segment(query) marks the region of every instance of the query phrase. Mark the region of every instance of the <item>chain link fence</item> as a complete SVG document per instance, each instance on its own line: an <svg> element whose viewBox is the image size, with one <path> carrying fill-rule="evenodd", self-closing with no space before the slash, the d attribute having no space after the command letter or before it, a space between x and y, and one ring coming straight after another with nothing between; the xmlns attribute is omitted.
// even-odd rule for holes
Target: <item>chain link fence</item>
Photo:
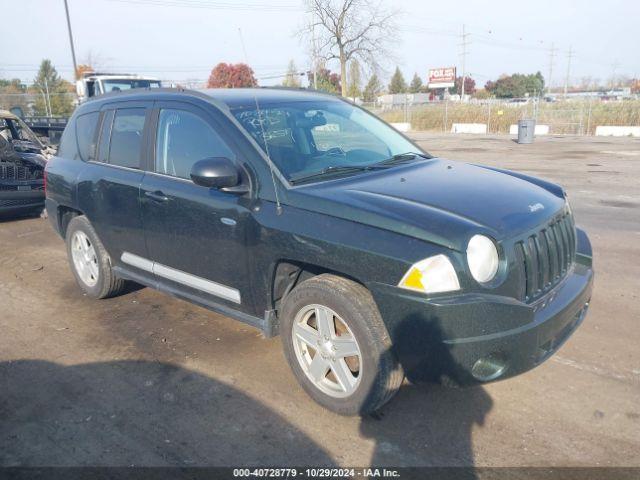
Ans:
<svg viewBox="0 0 640 480"><path fill-rule="evenodd" d="M454 123L466 123L485 124L489 134L508 134L513 125L517 124L519 119L530 118L536 119L536 125L549 125L549 134L582 135L594 135L597 126L640 126L640 100L602 101L593 97L592 99L549 102L536 100L504 101L490 100L472 103L465 103L449 101L434 102L421 105L398 104L386 107L374 104L362 105L388 122L410 123L412 130L442 132L451 132Z"/></svg>
<svg viewBox="0 0 640 480"><path fill-rule="evenodd" d="M537 125L549 125L549 134L594 135L597 126L640 126L640 100L602 101L596 98L587 99L550 102L534 99L512 101L488 100L465 103L449 101L433 102L421 105L399 104L384 107L377 104L366 103L363 106L388 122L401 122L410 124L412 130L441 132L451 132L454 123L468 123L485 124L489 134L508 134L512 125L516 125L521 118L534 118ZM25 116L46 116L51 105L56 103L56 96L63 96L75 102L75 93L53 93L47 98L37 93L0 93L0 109L8 110L15 107L20 107Z"/></svg>

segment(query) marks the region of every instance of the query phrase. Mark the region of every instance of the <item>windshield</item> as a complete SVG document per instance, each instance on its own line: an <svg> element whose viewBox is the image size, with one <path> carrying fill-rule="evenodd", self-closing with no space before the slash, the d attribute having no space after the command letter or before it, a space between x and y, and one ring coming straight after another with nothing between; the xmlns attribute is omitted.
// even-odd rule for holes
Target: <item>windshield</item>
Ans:
<svg viewBox="0 0 640 480"><path fill-rule="evenodd" d="M331 100L319 100L315 101L296 101L261 105L260 110L264 132L264 139L256 108L239 108L231 111L246 130L268 154L281 173L289 180L336 167L361 167L375 164L391 157L409 152L420 152L422 151L389 126L374 116L346 102ZM357 173L356 169L347 173Z"/></svg>
<svg viewBox="0 0 640 480"><path fill-rule="evenodd" d="M127 90L137 88L160 88L160 81L154 80L130 79L112 79L108 80L102 80L102 84L104 93Z"/></svg>

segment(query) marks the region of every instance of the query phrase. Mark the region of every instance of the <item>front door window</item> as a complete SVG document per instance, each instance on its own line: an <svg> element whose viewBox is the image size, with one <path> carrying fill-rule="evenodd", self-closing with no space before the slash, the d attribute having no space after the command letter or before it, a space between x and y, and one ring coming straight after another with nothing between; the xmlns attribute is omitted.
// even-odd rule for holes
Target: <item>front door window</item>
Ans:
<svg viewBox="0 0 640 480"><path fill-rule="evenodd" d="M192 166L196 162L205 158L214 157L226 157L232 159L233 155L230 149L208 123L198 116L188 111L172 109L161 109L159 117L155 159L155 172L181 178L189 179Z"/></svg>

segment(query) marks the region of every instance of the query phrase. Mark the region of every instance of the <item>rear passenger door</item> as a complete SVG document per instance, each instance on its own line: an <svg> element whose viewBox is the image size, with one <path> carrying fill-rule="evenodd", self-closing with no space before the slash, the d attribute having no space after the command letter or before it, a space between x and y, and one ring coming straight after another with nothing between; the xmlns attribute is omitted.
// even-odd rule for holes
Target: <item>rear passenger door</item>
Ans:
<svg viewBox="0 0 640 480"><path fill-rule="evenodd" d="M208 157L226 157L235 162L236 155L223 130L225 119L220 115L187 103L177 102L157 102L154 112L155 138L151 139L149 170L144 179L141 191L142 212L148 250L158 282L167 290L206 302L229 305L244 311L248 310L252 300L249 296L246 267L245 236L250 213L246 205L246 198L240 195L195 185L189 177L193 163Z"/></svg>
<svg viewBox="0 0 640 480"><path fill-rule="evenodd" d="M146 248L142 226L139 197L141 184L144 176L143 160L146 156L149 118L153 102L123 102L104 105L101 111L101 118L96 156L89 168L85 169L85 177L79 184L80 205L87 206L85 212L110 255L113 262L117 265L121 262L122 254L128 252L142 257L146 257Z"/></svg>

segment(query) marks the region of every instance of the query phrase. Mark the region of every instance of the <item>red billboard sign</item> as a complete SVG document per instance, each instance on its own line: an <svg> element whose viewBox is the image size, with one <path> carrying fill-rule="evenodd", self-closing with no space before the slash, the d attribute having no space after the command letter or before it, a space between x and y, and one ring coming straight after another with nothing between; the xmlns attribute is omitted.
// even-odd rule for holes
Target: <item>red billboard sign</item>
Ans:
<svg viewBox="0 0 640 480"><path fill-rule="evenodd" d="M442 68L429 69L428 80L428 84L429 88L447 88L455 86L456 72L456 67L444 67Z"/></svg>

